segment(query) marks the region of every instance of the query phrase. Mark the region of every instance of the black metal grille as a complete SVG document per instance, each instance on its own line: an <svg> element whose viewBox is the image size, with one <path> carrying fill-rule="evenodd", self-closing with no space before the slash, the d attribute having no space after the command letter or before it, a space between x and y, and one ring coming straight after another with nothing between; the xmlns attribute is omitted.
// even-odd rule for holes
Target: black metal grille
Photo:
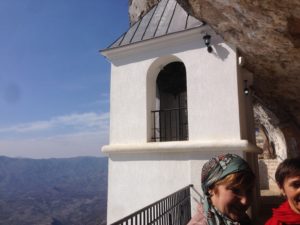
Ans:
<svg viewBox="0 0 300 225"><path fill-rule="evenodd" d="M191 218L191 208L190 193L190 189L192 185L186 187L158 201L130 215L118 221L111 224L112 225L186 225Z"/></svg>
<svg viewBox="0 0 300 225"><path fill-rule="evenodd" d="M153 116L153 128L152 141L158 142L169 141L187 140L188 138L188 129L187 108L185 107L183 108L167 109L157 110L151 111L151 112Z"/></svg>

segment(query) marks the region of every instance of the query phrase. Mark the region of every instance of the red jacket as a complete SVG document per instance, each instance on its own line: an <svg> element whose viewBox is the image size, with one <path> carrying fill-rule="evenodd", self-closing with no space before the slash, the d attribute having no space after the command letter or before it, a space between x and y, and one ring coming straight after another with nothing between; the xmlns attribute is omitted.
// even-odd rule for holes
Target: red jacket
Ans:
<svg viewBox="0 0 300 225"><path fill-rule="evenodd" d="M289 201L286 201L280 205L277 209L273 209L273 216L264 224L267 225L300 225L300 214L295 213L291 208L288 202Z"/></svg>

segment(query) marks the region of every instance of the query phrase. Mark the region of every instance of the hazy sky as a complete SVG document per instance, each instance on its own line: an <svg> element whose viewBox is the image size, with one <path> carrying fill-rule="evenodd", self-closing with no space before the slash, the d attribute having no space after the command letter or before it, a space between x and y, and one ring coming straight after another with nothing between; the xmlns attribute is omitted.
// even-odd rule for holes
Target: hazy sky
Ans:
<svg viewBox="0 0 300 225"><path fill-rule="evenodd" d="M0 155L37 158L85 156L101 156L100 150L102 145L108 143L109 109L109 79L110 67L107 61L98 51L106 47L128 29L128 0L0 0Z"/></svg>

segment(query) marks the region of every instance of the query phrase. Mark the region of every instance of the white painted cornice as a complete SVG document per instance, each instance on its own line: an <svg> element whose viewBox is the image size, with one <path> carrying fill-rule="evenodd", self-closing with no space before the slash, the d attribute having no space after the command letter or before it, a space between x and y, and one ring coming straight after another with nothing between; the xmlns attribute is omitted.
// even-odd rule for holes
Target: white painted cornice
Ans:
<svg viewBox="0 0 300 225"><path fill-rule="evenodd" d="M117 144L107 145L102 147L102 152L105 154L130 153L177 153L200 152L210 152L231 151L229 152L236 151L240 151L259 154L263 151L255 145L246 140L224 140L220 141L182 141L160 142L151 142L143 144Z"/></svg>
<svg viewBox="0 0 300 225"><path fill-rule="evenodd" d="M186 43L191 40L199 40L199 46L203 45L203 40L202 38L205 33L209 33L212 35L216 35L212 29L207 25L203 25L203 26L179 32L174 33L159 37L147 40L145 40L135 43L119 47L100 50L100 53L110 60L114 65L114 62L123 58L143 52L152 51L156 51L168 47L177 46L182 43Z"/></svg>

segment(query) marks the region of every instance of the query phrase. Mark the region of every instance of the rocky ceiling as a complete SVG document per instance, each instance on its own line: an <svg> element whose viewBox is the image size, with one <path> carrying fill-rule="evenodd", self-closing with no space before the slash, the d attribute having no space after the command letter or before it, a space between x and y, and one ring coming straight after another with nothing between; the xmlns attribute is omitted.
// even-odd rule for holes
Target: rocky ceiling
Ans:
<svg viewBox="0 0 300 225"><path fill-rule="evenodd" d="M287 123L294 123L299 129L300 121L300 0L294 0L279 1L269 0L213 0L177 0L180 5L189 13L208 24L229 43L234 44L245 59L245 67L254 74L254 78L253 93L257 100L274 113L278 117L282 124ZM131 24L137 20L149 10L149 9L160 0L129 0L129 11Z"/></svg>

